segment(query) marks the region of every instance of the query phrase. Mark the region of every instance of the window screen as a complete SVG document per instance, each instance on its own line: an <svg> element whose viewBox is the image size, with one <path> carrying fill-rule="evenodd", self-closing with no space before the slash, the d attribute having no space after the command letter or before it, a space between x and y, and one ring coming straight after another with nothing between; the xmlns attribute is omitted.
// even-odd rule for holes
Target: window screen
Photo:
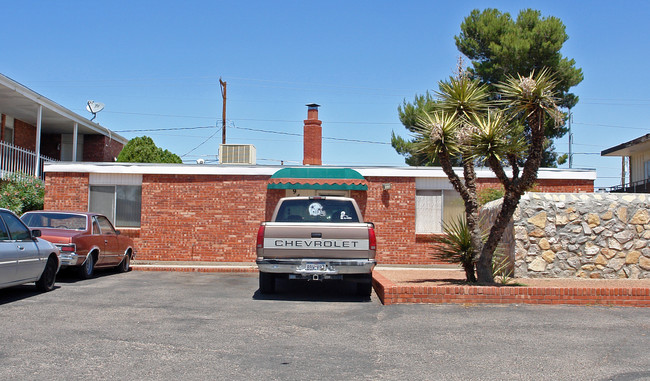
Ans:
<svg viewBox="0 0 650 381"><path fill-rule="evenodd" d="M139 227L141 219L141 196L142 186L137 186L119 185L115 187L116 189L116 204L115 217L116 226L129 227Z"/></svg>
<svg viewBox="0 0 650 381"><path fill-rule="evenodd" d="M425 234L438 233L442 232L442 190L416 190L416 234Z"/></svg>
<svg viewBox="0 0 650 381"><path fill-rule="evenodd" d="M139 227L141 220L141 199L142 187L138 185L94 185L90 187L90 201L89 210L93 212L102 214L109 218L109 220L114 221L116 226L125 227Z"/></svg>
<svg viewBox="0 0 650 381"><path fill-rule="evenodd" d="M89 211L102 214L106 216L111 220L115 221L114 215L115 191L115 186L98 186L90 186L90 190Z"/></svg>

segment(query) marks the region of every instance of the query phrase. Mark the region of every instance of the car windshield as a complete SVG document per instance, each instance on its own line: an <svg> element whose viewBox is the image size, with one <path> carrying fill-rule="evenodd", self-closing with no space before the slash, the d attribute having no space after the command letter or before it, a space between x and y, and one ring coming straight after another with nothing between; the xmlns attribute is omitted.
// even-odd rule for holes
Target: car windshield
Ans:
<svg viewBox="0 0 650 381"><path fill-rule="evenodd" d="M344 223L350 223L359 222L359 218L352 203L344 200L322 199L301 199L297 200L285 200L281 205L278 211L275 222L321 222Z"/></svg>
<svg viewBox="0 0 650 381"><path fill-rule="evenodd" d="M21 218L26 225L32 228L47 228L73 230L86 230L86 217L82 215L63 213L26 213Z"/></svg>

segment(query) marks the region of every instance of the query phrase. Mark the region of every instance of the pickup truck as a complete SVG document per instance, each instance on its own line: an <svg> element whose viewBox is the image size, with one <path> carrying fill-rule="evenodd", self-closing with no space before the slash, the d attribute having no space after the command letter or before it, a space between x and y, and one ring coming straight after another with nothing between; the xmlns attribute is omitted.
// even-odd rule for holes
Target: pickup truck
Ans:
<svg viewBox="0 0 650 381"><path fill-rule="evenodd" d="M309 281L338 280L352 281L356 283L358 295L368 297L372 290L372 271L375 265L376 239L373 223L364 222L356 201L351 198L322 196L324 197L291 197L283 198L278 202L270 222L263 222L258 230L256 251L259 274L259 289L262 294L275 293L276 278L311 280Z"/></svg>

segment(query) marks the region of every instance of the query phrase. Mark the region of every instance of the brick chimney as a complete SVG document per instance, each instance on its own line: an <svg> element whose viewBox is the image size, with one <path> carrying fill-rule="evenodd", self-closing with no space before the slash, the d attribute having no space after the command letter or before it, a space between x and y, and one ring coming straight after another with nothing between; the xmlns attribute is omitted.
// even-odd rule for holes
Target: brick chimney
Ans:
<svg viewBox="0 0 650 381"><path fill-rule="evenodd" d="M304 120L303 145L304 152L303 157L303 165L322 165L322 160L321 156L322 150L322 126L321 128L322 121L318 120L318 109L320 105L313 103L305 105L308 107L308 113L307 120Z"/></svg>

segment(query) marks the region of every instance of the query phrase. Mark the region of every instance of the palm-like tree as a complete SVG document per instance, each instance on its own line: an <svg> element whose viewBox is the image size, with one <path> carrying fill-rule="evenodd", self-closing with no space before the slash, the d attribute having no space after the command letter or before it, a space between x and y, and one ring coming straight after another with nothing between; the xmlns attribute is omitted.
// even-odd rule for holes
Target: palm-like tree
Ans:
<svg viewBox="0 0 650 381"><path fill-rule="evenodd" d="M493 275L490 269L493 254L523 194L534 185L541 161L545 142L544 127L545 116L549 116L558 121L562 114L558 111L554 90L557 84L549 70L544 69L536 74L532 73L528 76L509 77L505 82L497 85L505 111L510 115L508 123L512 126L503 128L511 138L505 149L497 144L474 144L475 154L486 158L487 163L504 187L504 201L493 225L487 240L483 246L477 264L477 273L479 282L493 282ZM512 177L508 178L502 164L499 154L505 155L512 168ZM493 129L497 131L502 128L496 126L504 122L494 119L484 122L488 130ZM525 155L525 159L521 175L517 164ZM522 120L525 120L526 131L521 131ZM495 134L495 143L500 140L497 135L504 136L504 133Z"/></svg>
<svg viewBox="0 0 650 381"><path fill-rule="evenodd" d="M481 231L479 221L479 206L476 185L476 175L474 165L474 159L469 149L472 137L476 132L476 127L471 121L486 112L490 105L488 87L463 75L440 82L439 89L436 93L440 100L436 104L436 109L418 117L415 130L416 135L416 145L418 152L427 154L431 160L438 159L443 170L456 190L463 200L465 207L465 218L472 244L474 248L473 253L478 253L482 247ZM454 171L453 164L454 160L459 158L462 163L463 169L463 180ZM468 277L467 281L475 281L475 277Z"/></svg>
<svg viewBox="0 0 650 381"><path fill-rule="evenodd" d="M465 77L453 78L439 84L437 108L419 117L415 129L418 150L433 159L438 158L444 171L464 201L466 219L475 258L479 282L492 283L494 279L491 270L492 256L521 197L534 183L541 160L545 141L544 130L544 121L547 114L556 119L562 115L558 112L553 91L556 85L551 74L545 69L536 74L532 73L526 77L510 78L497 86L501 96L498 110L491 111L487 87ZM484 162L492 169L504 187L504 202L486 241L482 239L482 233L479 224L479 209L474 166L476 162ZM451 158L460 156L463 164L463 181L453 170ZM508 177L503 165L511 165L512 177ZM521 173L518 165L523 159L524 163Z"/></svg>

